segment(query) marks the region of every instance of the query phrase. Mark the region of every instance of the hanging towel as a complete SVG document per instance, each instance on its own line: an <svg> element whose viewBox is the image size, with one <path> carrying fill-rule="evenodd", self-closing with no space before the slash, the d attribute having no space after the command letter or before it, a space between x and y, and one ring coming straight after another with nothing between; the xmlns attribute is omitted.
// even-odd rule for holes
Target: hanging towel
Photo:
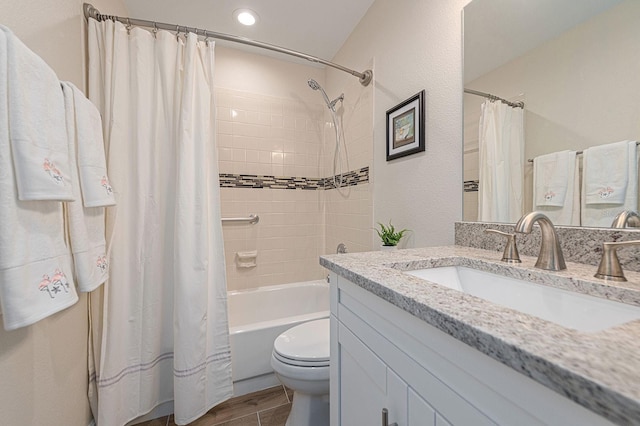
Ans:
<svg viewBox="0 0 640 426"><path fill-rule="evenodd" d="M108 279L108 262L106 253L105 232L105 207L84 207L87 205L77 201L66 203L66 218L68 222L68 226L78 290L82 292L89 292L94 290ZM82 169L80 158L81 145L89 144L91 148L100 150L104 160L104 150L102 146L96 146L94 137L88 137L80 131L91 123L82 123L81 120L94 120L88 114L78 113L78 109L87 107L84 96L75 86L68 82L62 82L66 115L66 125L69 141L69 151L71 155L71 172L70 176L75 197L80 200L81 175ZM75 102L81 97L80 104Z"/></svg>
<svg viewBox="0 0 640 426"><path fill-rule="evenodd" d="M97 108L85 96L79 89L70 83L66 83L73 93L73 102L75 114L75 122L77 134L76 154L80 184L84 207L95 207L115 205L115 197L107 174L101 118Z"/></svg>
<svg viewBox="0 0 640 426"><path fill-rule="evenodd" d="M8 28L0 26L5 36L5 42L0 48L6 50L6 57L0 67L6 69L8 82L8 105L10 141L19 200L73 200L71 184L69 178L69 159L64 121L64 102L57 76L45 62L28 48Z"/></svg>
<svg viewBox="0 0 640 426"><path fill-rule="evenodd" d="M576 151L561 151L536 157L534 160L534 206L545 206L564 207L567 192L573 183L576 155Z"/></svg>
<svg viewBox="0 0 640 426"><path fill-rule="evenodd" d="M631 144L627 141L614 143L585 149L583 154L584 164L585 204L624 204L628 185L630 178L629 161L631 157L635 158L635 143Z"/></svg>
<svg viewBox="0 0 640 426"><path fill-rule="evenodd" d="M29 325L74 304L78 298L72 278L73 272L70 252L65 240L62 203L53 201L19 201L9 139L9 123L8 110L6 69L0 66L0 304L2 309L4 328L10 330ZM0 64L6 63L6 49L1 48L6 43L5 32L0 31ZM59 84L56 80L55 87L59 89Z"/></svg>
<svg viewBox="0 0 640 426"><path fill-rule="evenodd" d="M555 225L580 226L580 202L579 179L579 161L575 151L565 151L563 152L541 156L534 159L533 196L534 210L543 212ZM562 158L558 163L552 162L552 167L546 168L546 160L554 157L559 153ZM562 205L546 204L539 204L544 201L558 202L560 195L563 199ZM558 172L555 177L545 178L544 173L553 173L554 169ZM563 176L566 180L564 187L560 185L558 176ZM561 166L564 170L559 170Z"/></svg>
<svg viewBox="0 0 640 426"><path fill-rule="evenodd" d="M637 152L636 141L625 141L611 145L623 146L623 150L617 151L621 158L609 158L606 168L613 174L611 164L615 164L618 168L626 171L626 186L624 190L625 194L623 201L619 204L616 192L620 192L620 185L614 186L610 177L601 188L605 188L602 195L598 194L598 190L594 190L595 185L589 183L594 175L602 176L597 167L603 167L603 158L595 156L601 151L597 147L585 149L583 159L583 176L581 213L581 224L585 226L610 227L616 215L625 210L637 210L638 204L638 189ZM592 201L595 193L598 198L616 201L607 203L588 203L590 192ZM623 181L620 176L615 182Z"/></svg>

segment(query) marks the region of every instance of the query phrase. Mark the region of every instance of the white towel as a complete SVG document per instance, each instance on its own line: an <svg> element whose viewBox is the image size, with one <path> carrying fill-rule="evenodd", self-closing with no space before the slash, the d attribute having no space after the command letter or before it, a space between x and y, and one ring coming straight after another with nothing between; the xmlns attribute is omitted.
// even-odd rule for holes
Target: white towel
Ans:
<svg viewBox="0 0 640 426"><path fill-rule="evenodd" d="M625 210L637 210L638 206L638 185L637 156L636 141L625 141L620 143L626 147L626 151L623 156L625 164L618 166L627 171L627 183L625 191L625 196L622 204L617 203L605 204L587 204L587 185L585 182L588 170L594 170L594 164L602 163L600 158L596 159L592 155L595 151L591 148L585 150L585 154L583 158L583 176L581 212L581 223L583 226L606 227L611 227L613 221L616 215ZM613 197L604 195L604 199L610 200ZM620 163L617 159L611 159L612 162Z"/></svg>
<svg viewBox="0 0 640 426"><path fill-rule="evenodd" d="M566 155L570 160L566 167L566 173L568 181L564 195L564 201L562 206L544 205L536 205L536 200L539 199L539 191L536 187L536 171L534 166L534 177L533 198L534 210L543 212L555 225L580 226L580 201L579 178L579 160L574 151L566 151L570 154Z"/></svg>
<svg viewBox="0 0 640 426"><path fill-rule="evenodd" d="M73 200L71 184L69 180L69 159L64 121L64 103L60 86L56 74L44 61L29 49L8 28L0 26L6 38L1 48L6 50L6 56L0 68L6 68L8 81L8 105L10 139L19 200Z"/></svg>
<svg viewBox="0 0 640 426"><path fill-rule="evenodd" d="M77 134L76 155L83 202L85 207L95 207L115 205L115 198L107 174L101 116L99 112L92 102L88 100L82 92L70 83L66 84L73 90L73 96Z"/></svg>
<svg viewBox="0 0 640 426"><path fill-rule="evenodd" d="M565 205L565 200L568 190L573 183L575 169L576 151L562 151L536 157L534 160L534 206L548 206L561 207Z"/></svg>
<svg viewBox="0 0 640 426"><path fill-rule="evenodd" d="M624 204L628 183L631 177L631 172L629 168L629 161L631 157L635 158L635 143L630 144L630 140L610 144L592 147L584 150L583 158L584 170L585 201L586 205L595 204Z"/></svg>
<svg viewBox="0 0 640 426"><path fill-rule="evenodd" d="M65 242L62 203L53 201L19 201L17 192L10 145L6 74L0 66L0 304L2 308L4 328L10 330L29 325L74 304L78 298L72 278L73 273L70 251ZM0 31L0 63L6 63L6 49L1 48L6 41L5 32ZM60 87L56 80L56 88Z"/></svg>
<svg viewBox="0 0 640 426"><path fill-rule="evenodd" d="M82 292L89 292L94 290L108 279L108 264L106 252L105 233L105 207L84 207L80 201L66 203L66 214L78 289ZM69 139L69 151L72 155L71 162L71 180L76 198L80 200L81 170L79 155L80 146L86 143L90 144L92 149L100 149L104 159L104 148L95 146L94 140L81 139L81 129L91 123L82 123L81 120L93 120L87 114L77 114L77 88L70 83L62 82L66 114L66 126ZM82 99L79 108L86 108Z"/></svg>

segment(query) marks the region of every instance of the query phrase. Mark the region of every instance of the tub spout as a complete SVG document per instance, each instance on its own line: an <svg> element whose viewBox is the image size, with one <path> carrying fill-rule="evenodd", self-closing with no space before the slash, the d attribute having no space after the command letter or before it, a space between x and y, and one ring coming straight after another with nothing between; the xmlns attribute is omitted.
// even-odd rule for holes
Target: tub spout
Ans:
<svg viewBox="0 0 640 426"><path fill-rule="evenodd" d="M515 231L522 233L531 233L534 223L538 222L541 230L542 238L540 250L538 258L535 267L542 269L555 271L567 269L563 256L558 237L554 227L552 223L547 216L540 212L532 212L522 216L515 226Z"/></svg>

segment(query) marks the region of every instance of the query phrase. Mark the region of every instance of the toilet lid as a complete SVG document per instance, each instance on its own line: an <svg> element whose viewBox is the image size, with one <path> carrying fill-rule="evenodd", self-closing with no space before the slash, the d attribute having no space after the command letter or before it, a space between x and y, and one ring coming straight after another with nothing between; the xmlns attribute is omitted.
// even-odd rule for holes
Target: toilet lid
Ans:
<svg viewBox="0 0 640 426"><path fill-rule="evenodd" d="M284 332L277 337L274 343L274 351L280 358L284 358L295 361L304 361L312 363L327 363L329 360L330 347L329 336L330 327L328 318L308 322L294 327Z"/></svg>

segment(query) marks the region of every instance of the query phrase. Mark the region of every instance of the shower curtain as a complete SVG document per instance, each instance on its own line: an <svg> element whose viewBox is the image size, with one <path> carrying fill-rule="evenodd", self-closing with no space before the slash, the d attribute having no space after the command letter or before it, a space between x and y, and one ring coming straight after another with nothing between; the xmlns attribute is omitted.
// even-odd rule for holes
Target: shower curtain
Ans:
<svg viewBox="0 0 640 426"><path fill-rule="evenodd" d="M482 104L479 128L479 169L478 220L484 222L503 222L514 223L523 215L524 145L524 134L523 109L511 107L501 102L486 101Z"/></svg>
<svg viewBox="0 0 640 426"><path fill-rule="evenodd" d="M213 87L214 46L197 40L194 34L180 37L165 31L152 32L108 21L100 22L89 19L89 96L102 112L109 174L118 205L107 216L107 236L110 241L110 277L102 293L91 294L90 383L89 396L98 426L121 426L162 404L174 402L175 424L187 424L232 395L231 364L226 307L226 281L219 199L218 163L215 142Z"/></svg>

